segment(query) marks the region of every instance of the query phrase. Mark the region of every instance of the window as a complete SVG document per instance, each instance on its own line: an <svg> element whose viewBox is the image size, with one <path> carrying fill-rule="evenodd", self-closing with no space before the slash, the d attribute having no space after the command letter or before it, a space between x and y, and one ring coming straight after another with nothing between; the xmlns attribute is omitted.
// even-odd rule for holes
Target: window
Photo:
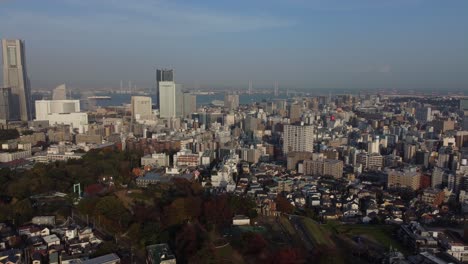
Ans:
<svg viewBox="0 0 468 264"><path fill-rule="evenodd" d="M16 47L14 46L8 46L7 49L8 62L9 66L17 66L16 53Z"/></svg>

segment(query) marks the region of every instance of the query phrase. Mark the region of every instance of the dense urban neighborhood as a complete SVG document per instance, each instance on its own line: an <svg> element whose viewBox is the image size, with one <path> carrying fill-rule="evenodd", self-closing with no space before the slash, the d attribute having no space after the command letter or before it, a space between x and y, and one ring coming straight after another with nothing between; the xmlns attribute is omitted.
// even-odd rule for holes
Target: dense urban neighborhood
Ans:
<svg viewBox="0 0 468 264"><path fill-rule="evenodd" d="M330 95L292 95L287 99L275 99L239 104L239 94L226 92L224 102L199 106L194 102L179 105L193 109L174 109L171 117L161 118L165 102L161 101L161 111L152 109L151 97L132 96L130 105L107 107L90 106L86 111L80 111L80 100L62 98L49 100L47 92L35 104L36 116L41 118L27 122L5 122L1 131L0 210L0 263L312 263L428 263L462 263L468 261L468 232L466 221L468 210L468 112L468 100L455 96L434 97L384 94ZM75 112L85 116L86 123L73 120ZM59 86L53 93L53 98L66 95ZM182 97L196 99L196 95L181 93Z"/></svg>

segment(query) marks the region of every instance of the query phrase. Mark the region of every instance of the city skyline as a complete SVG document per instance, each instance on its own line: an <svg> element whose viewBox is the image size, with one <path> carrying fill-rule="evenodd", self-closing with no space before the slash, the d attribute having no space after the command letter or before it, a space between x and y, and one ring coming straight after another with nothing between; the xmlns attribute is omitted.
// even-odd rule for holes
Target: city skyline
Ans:
<svg viewBox="0 0 468 264"><path fill-rule="evenodd" d="M223 87L244 88L251 79L255 87L272 88L277 80L280 88L312 89L435 89L466 90L468 81L468 40L463 27L468 21L463 12L468 6L465 1L440 2L431 0L398 1L377 1L361 0L350 3L339 1L262 1L229 3L209 1L205 3L189 4L178 1L141 1L134 3L119 0L87 1L49 1L39 3L32 1L0 1L0 38L22 38L28 45L28 65L32 88L52 88L61 83L67 83L73 88L93 89L119 86L120 80L130 80L139 87L151 89L154 85L154 71L158 68L174 68L178 74L178 81L188 88Z"/></svg>

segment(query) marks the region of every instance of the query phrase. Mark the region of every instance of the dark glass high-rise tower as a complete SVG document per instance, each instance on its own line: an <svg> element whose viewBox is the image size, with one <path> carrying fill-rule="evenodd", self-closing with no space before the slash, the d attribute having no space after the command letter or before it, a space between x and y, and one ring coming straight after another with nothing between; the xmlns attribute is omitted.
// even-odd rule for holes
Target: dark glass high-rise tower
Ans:
<svg viewBox="0 0 468 264"><path fill-rule="evenodd" d="M15 39L15 40L4 40L2 42L3 66L3 87L11 87L11 92L12 102L10 102L11 110L10 117L14 120L28 121L32 118L31 109L31 101L30 84L26 68L26 63L24 41Z"/></svg>
<svg viewBox="0 0 468 264"><path fill-rule="evenodd" d="M156 102L158 109L160 106L160 94L159 83L162 82L171 82L175 81L174 78L174 70L172 69L157 69L156 72Z"/></svg>

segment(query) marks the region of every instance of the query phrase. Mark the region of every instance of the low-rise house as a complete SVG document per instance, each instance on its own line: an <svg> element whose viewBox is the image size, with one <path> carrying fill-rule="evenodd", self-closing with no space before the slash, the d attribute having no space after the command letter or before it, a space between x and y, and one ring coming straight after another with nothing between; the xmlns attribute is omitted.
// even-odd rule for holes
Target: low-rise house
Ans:
<svg viewBox="0 0 468 264"><path fill-rule="evenodd" d="M250 225L250 218L246 217L248 216L241 215L237 215L233 217L232 224L236 226Z"/></svg>
<svg viewBox="0 0 468 264"><path fill-rule="evenodd" d="M402 225L398 233L399 236L405 245L409 247L416 252L421 252L425 251L434 253L438 252L438 245L437 241L431 232L428 231L417 222L413 221L411 223L406 225Z"/></svg>
<svg viewBox="0 0 468 264"><path fill-rule="evenodd" d="M37 225L54 226L55 224L56 219L55 216L36 216L32 218L31 223Z"/></svg>
<svg viewBox="0 0 468 264"><path fill-rule="evenodd" d="M9 250L1 251L0 254L0 264L18 264L22 263L21 258L22 260L22 254L21 250L17 249L11 249Z"/></svg>
<svg viewBox="0 0 468 264"><path fill-rule="evenodd" d="M53 234L51 235L50 235L43 237L43 239L47 246L50 247L54 245L60 245L61 242L59 238L54 234Z"/></svg>

